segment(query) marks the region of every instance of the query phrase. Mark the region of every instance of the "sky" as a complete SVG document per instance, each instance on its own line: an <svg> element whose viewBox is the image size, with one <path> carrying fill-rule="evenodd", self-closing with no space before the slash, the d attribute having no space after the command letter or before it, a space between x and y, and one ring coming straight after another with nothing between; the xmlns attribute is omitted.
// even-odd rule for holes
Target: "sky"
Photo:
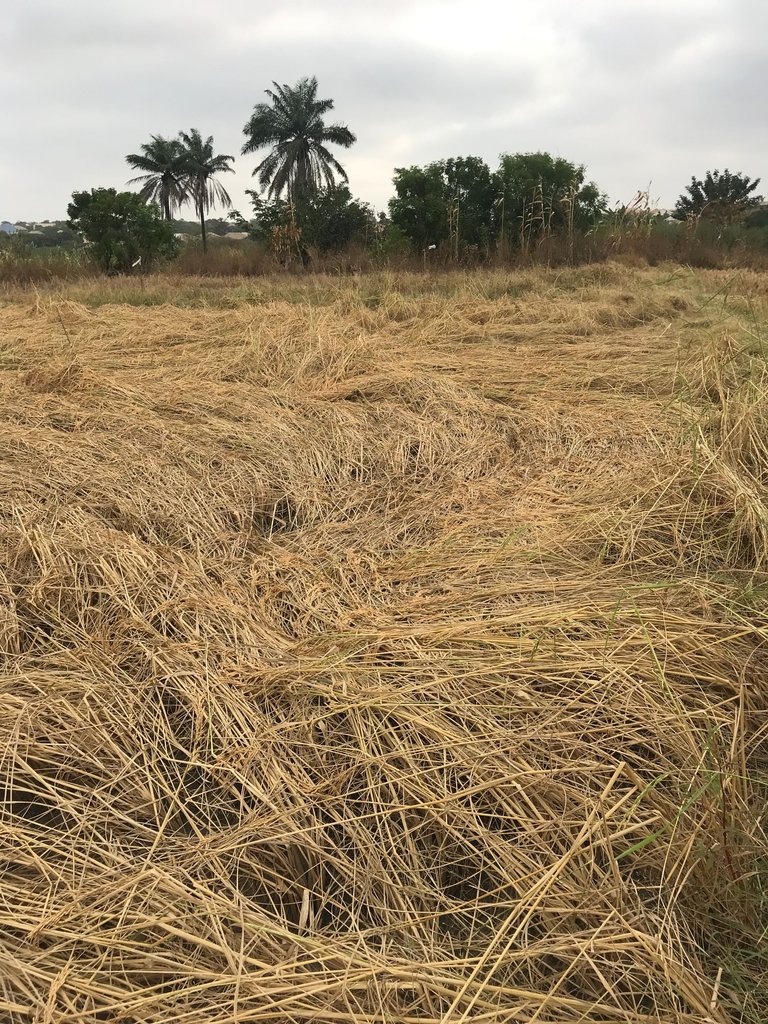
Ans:
<svg viewBox="0 0 768 1024"><path fill-rule="evenodd" d="M768 195L768 0L352 0L129 0L4 0L0 9L0 220L62 219L72 191L104 186L124 188L131 173L124 160L153 134L170 135L195 127L214 138L216 151L235 155L236 173L224 176L236 209L249 213L245 189L254 187L255 156L241 156L243 125L273 80L291 84L305 76L317 75L320 96L335 99L331 119L347 124L358 137L353 149L338 151L355 195L382 210L391 194L393 169L456 155L481 155L495 168L500 153L545 150L582 164L613 202L627 201L646 187L661 207L671 206L690 179L716 167L763 177Z"/></svg>

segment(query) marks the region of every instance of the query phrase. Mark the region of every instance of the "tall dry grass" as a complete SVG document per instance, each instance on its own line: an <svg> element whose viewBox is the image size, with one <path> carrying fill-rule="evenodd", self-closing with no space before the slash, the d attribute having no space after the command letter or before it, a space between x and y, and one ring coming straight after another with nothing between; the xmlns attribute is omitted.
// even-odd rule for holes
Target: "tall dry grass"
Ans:
<svg viewBox="0 0 768 1024"><path fill-rule="evenodd" d="M62 283L97 277L99 272L86 249L65 247L37 248L16 240L4 241L0 239L0 286L13 288L21 286L32 287L46 284L53 281Z"/></svg>
<svg viewBox="0 0 768 1024"><path fill-rule="evenodd" d="M442 1022L758 1023L766 1018L768 875L764 813L768 789L766 656L765 367L762 339L767 294L760 276L638 271L613 266L521 274L263 282L261 291L182 281L152 309L119 281L99 303L91 284L8 297L1 309L0 634L4 870L0 879L0 1018L16 1022L426 1024Z"/></svg>

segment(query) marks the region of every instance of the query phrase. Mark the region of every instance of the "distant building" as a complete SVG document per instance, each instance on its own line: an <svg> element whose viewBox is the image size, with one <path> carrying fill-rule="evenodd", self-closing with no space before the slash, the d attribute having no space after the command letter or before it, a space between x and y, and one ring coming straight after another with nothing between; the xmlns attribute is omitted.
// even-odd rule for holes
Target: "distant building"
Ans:
<svg viewBox="0 0 768 1024"><path fill-rule="evenodd" d="M17 229L15 225L8 221L4 221L0 223L0 233L8 235L13 235L17 233Z"/></svg>

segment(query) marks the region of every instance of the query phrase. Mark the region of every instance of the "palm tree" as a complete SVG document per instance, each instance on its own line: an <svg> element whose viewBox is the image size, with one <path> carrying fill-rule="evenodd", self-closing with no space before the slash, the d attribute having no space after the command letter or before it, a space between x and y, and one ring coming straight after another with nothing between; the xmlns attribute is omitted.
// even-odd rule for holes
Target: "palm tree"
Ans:
<svg viewBox="0 0 768 1024"><path fill-rule="evenodd" d="M245 154L270 146L270 152L254 170L262 189L268 188L268 198L278 198L285 192L292 205L304 195L318 190L321 185L333 186L336 174L344 181L348 181L346 172L327 147L328 143L348 148L357 138L344 124L325 124L324 115L334 107L333 99L317 100L317 78L302 78L294 87L273 82L274 90L265 90L272 103L258 103L243 130L248 139L241 152Z"/></svg>
<svg viewBox="0 0 768 1024"><path fill-rule="evenodd" d="M141 145L141 154L127 154L126 160L132 168L146 172L130 180L127 184L143 183L139 193L145 202L157 202L161 207L164 219L171 221L174 210L188 200L186 189L184 152L180 142L175 139L167 139L159 135L151 135L151 142Z"/></svg>
<svg viewBox="0 0 768 1024"><path fill-rule="evenodd" d="M197 129L192 129L189 133L181 132L179 137L182 145L187 193L193 202L201 224L203 251L207 252L207 241L205 225L205 215L217 202L229 208L232 204L230 197L223 185L214 179L214 175L225 172L233 172L234 168L230 164L235 160L233 156L213 153L213 136L204 140Z"/></svg>

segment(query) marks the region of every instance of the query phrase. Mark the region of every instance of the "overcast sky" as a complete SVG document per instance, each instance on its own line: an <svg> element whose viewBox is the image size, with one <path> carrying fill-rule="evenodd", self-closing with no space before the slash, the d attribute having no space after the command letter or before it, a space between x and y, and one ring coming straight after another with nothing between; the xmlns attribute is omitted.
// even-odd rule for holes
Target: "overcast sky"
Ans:
<svg viewBox="0 0 768 1024"><path fill-rule="evenodd" d="M382 209L391 193L392 168L455 155L481 155L494 167L500 153L543 149L587 165L588 174L615 200L627 200L652 181L652 196L669 206L694 174L725 166L764 178L768 195L768 0L348 0L129 0L4 0L0 8L0 219L63 218L71 191L99 186L123 187L130 174L123 158L154 134L170 135L193 126L214 137L217 151L236 155L237 174L226 176L235 204L244 214L255 156L240 157L243 124L273 79L289 83L309 74L318 76L321 96L337 101L333 117L349 125L359 138L352 150L340 152L353 193Z"/></svg>

